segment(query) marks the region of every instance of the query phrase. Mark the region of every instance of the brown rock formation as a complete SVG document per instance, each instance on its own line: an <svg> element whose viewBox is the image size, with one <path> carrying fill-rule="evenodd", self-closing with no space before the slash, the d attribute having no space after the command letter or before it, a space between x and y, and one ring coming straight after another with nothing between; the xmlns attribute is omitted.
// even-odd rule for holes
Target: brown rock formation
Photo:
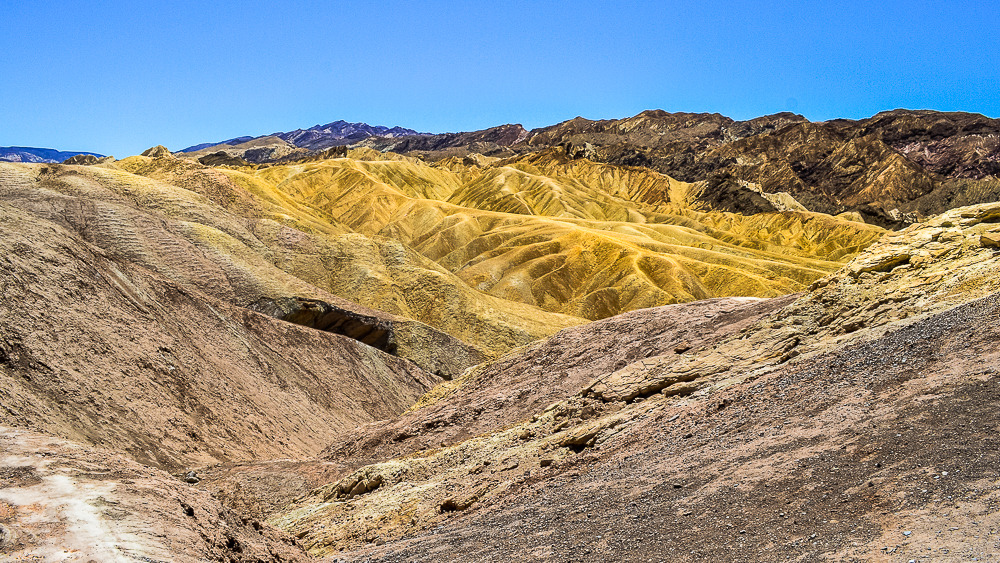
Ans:
<svg viewBox="0 0 1000 563"><path fill-rule="evenodd" d="M167 148L162 145L158 145L148 149L140 155L151 158L168 158L174 156Z"/></svg>
<svg viewBox="0 0 1000 563"><path fill-rule="evenodd" d="M207 166L248 166L251 164L242 158L230 154L223 151L219 151L198 158L198 162Z"/></svg>
<svg viewBox="0 0 1000 563"><path fill-rule="evenodd" d="M100 157L88 154L78 154L63 161L63 164L72 165L84 165L89 166L114 162L114 157L108 156Z"/></svg>
<svg viewBox="0 0 1000 563"><path fill-rule="evenodd" d="M452 156L463 156L471 152L490 156L503 155L509 156L515 154L508 148L526 140L530 134L519 124L507 124L479 131L433 135L406 136L393 138L379 137L371 137L358 143L359 146L371 147L383 151L390 151L400 153L411 153L415 156L429 157L434 159Z"/></svg>

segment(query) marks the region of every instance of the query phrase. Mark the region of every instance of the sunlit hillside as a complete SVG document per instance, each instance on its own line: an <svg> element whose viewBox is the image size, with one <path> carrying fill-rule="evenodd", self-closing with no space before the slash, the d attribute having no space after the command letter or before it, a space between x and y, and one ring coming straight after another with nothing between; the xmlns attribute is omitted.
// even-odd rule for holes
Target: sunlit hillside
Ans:
<svg viewBox="0 0 1000 563"><path fill-rule="evenodd" d="M504 161L483 157L428 164L418 159L364 149L353 150L345 157L268 166L209 167L158 148L143 155L91 166L9 165L5 170L7 194L31 212L67 224L98 246L242 307L262 298L294 296L328 300L335 297L430 325L495 355L570 326L635 309L718 296L775 296L797 291L831 271L883 234L880 228L815 213L787 212L747 216L713 211L694 201L700 185L682 183L651 170L565 159L553 150Z"/></svg>
<svg viewBox="0 0 1000 563"><path fill-rule="evenodd" d="M450 162L432 165L410 158L373 159L370 150L360 156L262 168L223 171L232 181L274 199L287 198L336 224L375 240L395 240L462 280L465 286L505 300L592 320L639 308L720 296L774 296L798 291L813 280L839 268L842 262L881 236L880 228L815 213L787 212L748 216L710 211L692 202L699 188L646 169L614 166L579 160L565 162L552 153L485 164ZM439 327L446 322L444 309L420 310L399 311ZM343 293L377 307L374 297Z"/></svg>

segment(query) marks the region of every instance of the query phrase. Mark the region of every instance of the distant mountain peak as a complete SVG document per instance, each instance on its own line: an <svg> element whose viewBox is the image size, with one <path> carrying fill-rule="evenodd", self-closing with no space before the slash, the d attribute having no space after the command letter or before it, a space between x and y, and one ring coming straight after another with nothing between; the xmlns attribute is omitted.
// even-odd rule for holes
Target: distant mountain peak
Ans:
<svg viewBox="0 0 1000 563"><path fill-rule="evenodd" d="M344 120L338 120L325 124L318 124L306 129L298 129L286 132L279 132L257 137L244 136L216 143L203 143L182 149L177 152L193 152L220 145L234 145L265 137L277 137L297 147L317 151L336 146L355 143L370 137L426 136L431 134L397 126L390 127L379 125L371 125L361 122L348 122Z"/></svg>
<svg viewBox="0 0 1000 563"><path fill-rule="evenodd" d="M76 155L90 155L101 158L105 155L96 153L81 151L61 151L53 149L31 147L11 146L9 147L0 147L0 162L46 163L60 163Z"/></svg>

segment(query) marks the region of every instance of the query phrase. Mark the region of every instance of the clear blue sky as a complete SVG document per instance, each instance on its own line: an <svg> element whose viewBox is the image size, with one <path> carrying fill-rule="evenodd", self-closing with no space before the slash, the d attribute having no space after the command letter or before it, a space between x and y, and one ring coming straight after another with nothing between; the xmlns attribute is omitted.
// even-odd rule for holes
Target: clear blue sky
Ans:
<svg viewBox="0 0 1000 563"><path fill-rule="evenodd" d="M7 0L0 7L0 146L19 145L100 152L121 157L160 143L176 150L195 143L288 130L341 119L436 132L474 130L512 121L534 128L581 115L593 119L625 117L646 109L717 112L741 119L790 109L815 120L865 117L895 107L972 111L1000 117L1000 7L989 1L706 2L702 1L624 2L577 0L573 2L391 2L226 1L210 2L88 2Z"/></svg>

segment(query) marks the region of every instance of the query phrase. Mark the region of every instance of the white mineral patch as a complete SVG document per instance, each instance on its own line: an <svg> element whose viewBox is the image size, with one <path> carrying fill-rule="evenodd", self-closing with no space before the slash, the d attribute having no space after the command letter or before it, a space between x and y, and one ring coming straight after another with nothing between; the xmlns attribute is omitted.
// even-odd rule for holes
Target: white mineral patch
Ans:
<svg viewBox="0 0 1000 563"><path fill-rule="evenodd" d="M57 562L95 561L108 562L129 562L137 560L127 554L148 552L140 538L122 530L124 522L109 522L98 508L115 497L115 484L102 481L94 482L72 475L81 472L79 468L61 466L58 456L44 455L40 452L51 452L50 444L36 436L29 436L15 430L0 428L4 448L0 455L0 467L15 468L30 467L41 481L22 485L0 488L0 500L14 508L17 517L6 525L21 537L32 539L26 547L9 555L14 560ZM34 455L24 455L29 452L39 452Z"/></svg>

